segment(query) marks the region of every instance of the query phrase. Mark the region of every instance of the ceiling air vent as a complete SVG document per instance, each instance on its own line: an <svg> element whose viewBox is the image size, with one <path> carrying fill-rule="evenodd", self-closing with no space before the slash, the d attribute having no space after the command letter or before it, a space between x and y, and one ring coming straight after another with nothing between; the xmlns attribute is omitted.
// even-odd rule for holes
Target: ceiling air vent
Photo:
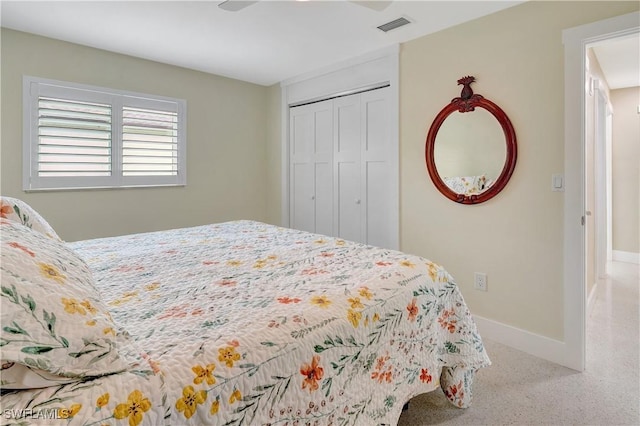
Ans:
<svg viewBox="0 0 640 426"><path fill-rule="evenodd" d="M379 26L377 28L384 32L387 32L400 27L408 24L412 22L403 17L399 18Z"/></svg>

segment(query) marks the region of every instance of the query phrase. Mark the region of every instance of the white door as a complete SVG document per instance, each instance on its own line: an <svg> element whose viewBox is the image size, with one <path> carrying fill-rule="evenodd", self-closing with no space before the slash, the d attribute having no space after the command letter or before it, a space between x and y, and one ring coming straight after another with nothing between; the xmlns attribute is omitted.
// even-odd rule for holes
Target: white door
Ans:
<svg viewBox="0 0 640 426"><path fill-rule="evenodd" d="M389 87L336 99L334 105L335 143L335 175L334 186L336 201L334 221L337 225L336 235L342 238L382 247L393 247L391 211L394 207L390 201L392 194L391 177L392 139L390 133L390 114Z"/></svg>
<svg viewBox="0 0 640 426"><path fill-rule="evenodd" d="M362 228L363 224L362 199L361 190L362 186L361 165L361 135L360 94L334 99L334 188L335 192L334 219L336 225L335 236L352 241L364 242Z"/></svg>
<svg viewBox="0 0 640 426"><path fill-rule="evenodd" d="M611 232L611 140L611 128L606 126L611 123L608 119L608 101L605 91L596 90L595 120L595 196L596 244L596 270L597 278L606 278L608 271L608 265L612 255L611 243L612 239Z"/></svg>
<svg viewBox="0 0 640 426"><path fill-rule="evenodd" d="M333 220L332 216L333 206L333 104L331 100L321 102L290 109L290 153L291 157L290 168L290 209L291 227L302 230L329 235L333 234Z"/></svg>
<svg viewBox="0 0 640 426"><path fill-rule="evenodd" d="M393 246L392 207L391 199L393 190L391 173L392 139L390 132L390 111L389 88L383 88L361 94L361 126L362 132L361 155L362 159L361 180L364 184L362 191L363 212L364 217L362 227L363 241L370 245L389 248Z"/></svg>

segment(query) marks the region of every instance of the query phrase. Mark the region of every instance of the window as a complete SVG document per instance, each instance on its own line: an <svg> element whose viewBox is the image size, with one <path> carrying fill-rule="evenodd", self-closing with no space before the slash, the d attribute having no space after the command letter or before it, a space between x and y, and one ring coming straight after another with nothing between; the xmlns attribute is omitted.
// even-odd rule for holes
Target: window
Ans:
<svg viewBox="0 0 640 426"><path fill-rule="evenodd" d="M24 109L23 186L25 191L32 190L84 188L112 188L125 187L186 185L186 100L174 99L30 77L24 77L23 90Z"/></svg>

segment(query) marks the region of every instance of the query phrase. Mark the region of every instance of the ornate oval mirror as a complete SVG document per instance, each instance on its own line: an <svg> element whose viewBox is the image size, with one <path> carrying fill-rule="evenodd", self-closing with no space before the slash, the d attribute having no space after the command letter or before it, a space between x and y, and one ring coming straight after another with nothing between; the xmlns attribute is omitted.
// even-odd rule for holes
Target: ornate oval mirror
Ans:
<svg viewBox="0 0 640 426"><path fill-rule="evenodd" d="M438 113L429 130L426 141L426 161L429 174L436 188L449 199L462 204L476 204L484 202L496 196L506 185L514 171L517 155L516 135L513 126L504 111L494 103L480 95L474 94L470 86L476 80L472 75L458 80L458 84L463 86L461 96L454 99Z"/></svg>

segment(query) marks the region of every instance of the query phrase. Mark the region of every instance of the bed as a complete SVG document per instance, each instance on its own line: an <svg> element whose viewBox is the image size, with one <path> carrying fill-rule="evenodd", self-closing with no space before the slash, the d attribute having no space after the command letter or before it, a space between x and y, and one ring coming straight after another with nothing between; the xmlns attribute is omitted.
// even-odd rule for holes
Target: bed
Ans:
<svg viewBox="0 0 640 426"><path fill-rule="evenodd" d="M490 363L470 313L451 275L442 267L426 259L394 251L252 221L236 221L189 228L68 243L62 242L45 220L22 201L2 198L2 257L2 424L41 424L62 418L71 425L326 425L397 424L402 408L412 397L440 388L453 404L464 409L470 404L474 372Z"/></svg>

